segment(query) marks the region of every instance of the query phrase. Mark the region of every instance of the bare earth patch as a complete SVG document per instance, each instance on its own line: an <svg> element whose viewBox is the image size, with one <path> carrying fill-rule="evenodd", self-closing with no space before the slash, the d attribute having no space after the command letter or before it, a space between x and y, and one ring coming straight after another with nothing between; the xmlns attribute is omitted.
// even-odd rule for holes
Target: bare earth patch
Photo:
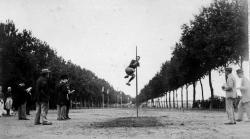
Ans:
<svg viewBox="0 0 250 139"><path fill-rule="evenodd" d="M135 117L123 117L121 118L117 118L113 120L111 120L104 122L96 122L91 126L98 127L106 128L111 127L148 127L163 126L163 124L159 122L159 120L155 117L137 117L139 118Z"/></svg>

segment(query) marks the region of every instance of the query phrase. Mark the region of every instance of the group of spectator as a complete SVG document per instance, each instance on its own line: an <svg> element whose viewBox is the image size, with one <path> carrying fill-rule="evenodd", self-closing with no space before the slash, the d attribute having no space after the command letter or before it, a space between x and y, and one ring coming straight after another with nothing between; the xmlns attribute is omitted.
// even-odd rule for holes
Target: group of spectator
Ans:
<svg viewBox="0 0 250 139"><path fill-rule="evenodd" d="M19 121L20 120L27 120L29 119L25 116L28 115L29 115L29 113L31 102L31 91L32 87L28 87L24 82L23 80L19 79L11 86L7 87L6 91L4 93L1 85L0 88L0 116L9 116L14 115L15 112L13 111L17 111ZM27 104L28 102L28 106Z"/></svg>
<svg viewBox="0 0 250 139"><path fill-rule="evenodd" d="M214 109L225 109L225 97L221 97L215 96L212 100L211 98L204 100L197 100L193 103L192 108L206 109L210 109L210 107ZM211 105L212 102L212 107Z"/></svg>
<svg viewBox="0 0 250 139"><path fill-rule="evenodd" d="M76 90L70 90L69 84L69 80L67 75L62 75L60 81L57 86L58 97L57 98L57 110L58 112L57 116L57 120L65 120L70 119L69 115L70 101L69 96L70 98L69 94L70 95Z"/></svg>
<svg viewBox="0 0 250 139"><path fill-rule="evenodd" d="M226 83L223 84L222 89L225 93L226 98L225 99L226 112L228 117L229 122L225 123L225 124L229 125L233 125L237 123L235 122L239 122L243 121L243 114L246 113L248 118L248 122L250 119L250 84L249 80L245 77L242 69L240 69L236 70L237 76L241 79L241 83L239 87L236 86L236 80L233 74L232 73L232 68L228 67L224 69L226 70L225 71ZM236 99L237 94L236 90L240 90L241 94L241 98L239 102L238 103L238 116L236 119L235 115L235 111L234 106Z"/></svg>
<svg viewBox="0 0 250 139"><path fill-rule="evenodd" d="M42 69L40 76L37 80L33 88L26 83L21 79L16 79L12 86L7 87L6 91L3 93L2 85L0 88L0 116L9 116L13 115L18 114L18 120L29 120L26 115L30 115L30 107L34 101L36 108L36 112L34 120L34 124L37 125L41 124L46 125L51 125L52 123L47 118L49 107L49 102L51 94L50 89L49 80L51 71L48 69ZM67 75L61 75L60 80L56 86L56 91L57 97L56 101L58 114L57 115L57 120L65 120L72 119L69 117L70 99L70 95L76 90L70 90L69 79Z"/></svg>
<svg viewBox="0 0 250 139"><path fill-rule="evenodd" d="M46 69L43 69L41 72L41 76L37 79L36 84L35 96L36 106L36 114L34 124L37 125L41 124L46 125L50 125L53 123L49 121L48 121L47 117L49 106L49 101L50 95L49 88L49 84L50 70ZM56 87L57 97L57 107L58 115L57 120L66 120L70 119L69 115L70 99L70 93L71 95L74 91L75 90L70 90L69 81L69 79L67 75L62 75L58 84ZM40 122L40 121L40 116L42 120L42 122Z"/></svg>

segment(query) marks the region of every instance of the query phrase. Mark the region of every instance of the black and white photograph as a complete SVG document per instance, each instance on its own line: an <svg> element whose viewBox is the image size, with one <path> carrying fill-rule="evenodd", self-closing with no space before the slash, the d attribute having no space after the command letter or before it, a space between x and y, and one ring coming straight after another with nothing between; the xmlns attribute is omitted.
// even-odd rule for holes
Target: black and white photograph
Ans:
<svg viewBox="0 0 250 139"><path fill-rule="evenodd" d="M250 139L250 82L249 35L249 0L0 0L0 139Z"/></svg>

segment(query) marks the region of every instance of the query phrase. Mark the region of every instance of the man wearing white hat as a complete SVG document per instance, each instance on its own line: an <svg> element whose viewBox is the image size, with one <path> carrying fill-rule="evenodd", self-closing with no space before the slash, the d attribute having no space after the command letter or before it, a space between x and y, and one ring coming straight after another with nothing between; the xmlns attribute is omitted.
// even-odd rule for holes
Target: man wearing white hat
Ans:
<svg viewBox="0 0 250 139"><path fill-rule="evenodd" d="M49 104L49 87L48 83L49 75L50 71L47 69L42 69L41 74L41 75L36 82L36 92L35 96L36 104L36 110L35 123L33 124L37 125L41 124L46 125L51 125L52 123L47 120L47 115L49 107L48 102ZM42 119L42 123L40 123L40 115Z"/></svg>
<svg viewBox="0 0 250 139"><path fill-rule="evenodd" d="M226 84L223 85L222 88L226 93L226 111L228 116L229 122L224 124L230 124L228 125L235 124L236 124L235 120L234 109L233 103L236 97L236 80L234 76L232 74L232 68L228 67L229 68L225 68L226 80Z"/></svg>
<svg viewBox="0 0 250 139"><path fill-rule="evenodd" d="M243 113L246 112L247 114L248 120L250 120L250 84L249 80L245 77L244 76L243 71L240 69L239 69L236 71L238 76L241 80L241 86L236 89L239 89L241 92L242 96L240 101L238 105L238 118L239 119L235 120L239 122L243 120Z"/></svg>

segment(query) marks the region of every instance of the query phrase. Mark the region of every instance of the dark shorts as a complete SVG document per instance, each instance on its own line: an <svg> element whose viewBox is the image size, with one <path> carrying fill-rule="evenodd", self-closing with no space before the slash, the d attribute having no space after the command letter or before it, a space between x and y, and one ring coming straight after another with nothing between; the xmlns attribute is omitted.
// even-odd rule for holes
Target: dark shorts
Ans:
<svg viewBox="0 0 250 139"><path fill-rule="evenodd" d="M127 67L125 70L125 71L127 74L128 75L132 75L135 71L133 68Z"/></svg>

